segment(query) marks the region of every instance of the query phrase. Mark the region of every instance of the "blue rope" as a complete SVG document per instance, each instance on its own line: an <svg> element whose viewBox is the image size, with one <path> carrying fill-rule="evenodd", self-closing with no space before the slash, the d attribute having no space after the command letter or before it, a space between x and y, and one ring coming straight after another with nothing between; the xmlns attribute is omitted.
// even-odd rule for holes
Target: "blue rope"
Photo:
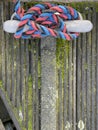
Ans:
<svg viewBox="0 0 98 130"><path fill-rule="evenodd" d="M20 38L22 37L23 39L34 38L42 38L50 35L51 36L57 37L69 40L74 39L76 39L79 35L79 33L68 33L66 29L66 24L65 26L64 21L71 20L77 20L79 19L79 15L77 11L74 9L70 7L59 5L50 4L50 3L37 4L26 11L24 11L24 10L21 6L20 0L17 0L15 4L15 9L14 9L16 13L15 18L16 19L20 21L19 27L18 28L14 36L16 37L14 38ZM29 28L28 31L25 32L23 31L26 24L30 27Z"/></svg>

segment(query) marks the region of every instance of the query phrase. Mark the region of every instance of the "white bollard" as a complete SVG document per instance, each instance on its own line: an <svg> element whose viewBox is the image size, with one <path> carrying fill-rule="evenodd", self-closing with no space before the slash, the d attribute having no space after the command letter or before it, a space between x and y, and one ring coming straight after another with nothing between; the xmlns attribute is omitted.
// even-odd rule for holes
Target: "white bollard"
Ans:
<svg viewBox="0 0 98 130"><path fill-rule="evenodd" d="M70 20L72 21L67 21L65 22L66 26L67 32L76 32L83 33L91 31L93 27L93 25L90 21L86 20ZM8 32L9 33L15 33L17 29L20 22L21 21L13 20L9 20L5 22L4 21L3 27L4 31ZM29 28L29 26L27 25L25 25L23 32L27 31Z"/></svg>

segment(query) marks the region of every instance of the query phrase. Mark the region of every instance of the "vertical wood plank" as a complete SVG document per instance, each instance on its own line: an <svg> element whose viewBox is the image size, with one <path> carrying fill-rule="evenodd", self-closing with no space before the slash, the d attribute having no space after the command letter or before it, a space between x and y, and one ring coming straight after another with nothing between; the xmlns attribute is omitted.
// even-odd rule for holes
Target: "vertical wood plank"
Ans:
<svg viewBox="0 0 98 130"><path fill-rule="evenodd" d="M5 78L6 76L5 81L5 90L7 91L8 97L9 95L9 88L10 90L9 85L9 51L8 53L9 49L9 38L8 34L5 34ZM9 4L6 2L5 4L4 2L5 10L6 13L5 14L7 20L9 16L7 9L8 7L9 9Z"/></svg>
<svg viewBox="0 0 98 130"><path fill-rule="evenodd" d="M64 130L66 130L66 126L68 121L68 52L69 46L68 48L68 43L65 43L66 47L65 49L64 60Z"/></svg>
<svg viewBox="0 0 98 130"><path fill-rule="evenodd" d="M81 76L82 80L81 84L82 86L82 91L81 89L82 97L82 103L81 101L82 105L82 117L81 118L83 122L85 122L86 116L86 64L87 66L86 61L86 35L84 34L83 33L81 41L82 40L83 41L82 44L82 69L81 67L82 74L82 78Z"/></svg>
<svg viewBox="0 0 98 130"><path fill-rule="evenodd" d="M22 109L20 108L20 112L21 110L23 118L22 121L23 125L25 125L24 121L25 123L25 94L26 96L25 89L26 85L25 84L25 77L26 73L25 75L26 72L24 72L25 70L25 66L23 65L28 63L25 63L26 61L24 57L26 57L26 55L24 53L24 44L27 44L24 42L25 41L21 39L20 41L19 48L19 56L20 68L19 72L20 76L19 91L20 91L19 94L20 94L19 97L20 106L22 107Z"/></svg>
<svg viewBox="0 0 98 130"><path fill-rule="evenodd" d="M13 106L15 103L15 97L14 99L15 93L15 79L14 81L15 77L15 73L14 66L15 61L14 63L15 58L15 54L13 53L15 53L14 48L14 40L13 36L11 36L12 38L11 37L12 41L10 44L11 44L11 99Z"/></svg>
<svg viewBox="0 0 98 130"><path fill-rule="evenodd" d="M19 55L20 57L19 44L21 43L16 43L18 44L16 50L16 91L15 95L16 99L16 105L18 113L19 113L20 99L20 62ZM18 42L20 42L19 40Z"/></svg>
<svg viewBox="0 0 98 130"><path fill-rule="evenodd" d="M96 129L95 122L96 122L95 117L95 100L96 92L95 94L96 88L95 75L95 70L96 72L95 68L95 64L96 64L95 60L96 56L95 58L96 54L96 50L95 52L96 44L96 14L94 9L92 16L93 27L92 34L92 107L91 111L92 109L91 118L92 116L91 121L91 125L92 123L91 129L95 130Z"/></svg>
<svg viewBox="0 0 98 130"><path fill-rule="evenodd" d="M80 119L81 117L81 93L82 95L81 90L81 81L82 83L81 78L81 52L82 54L81 49L81 34L77 41L77 51L76 49L77 53L76 55L77 57L77 67L76 65L77 69L76 72L77 70L77 123L80 122L78 121L82 119Z"/></svg>
<svg viewBox="0 0 98 130"><path fill-rule="evenodd" d="M10 99L12 102L12 96L14 93L14 88L13 90L14 86L14 60L13 62L14 56L14 52L13 54L11 53L15 51L13 49L13 45L14 39L12 34L9 34L9 44L8 42L9 46L9 52L8 50L9 56L9 73L10 77L9 78L10 82L9 87L10 85L10 91L9 89L10 93ZM9 8L8 6L9 10L9 18L10 16L11 15L13 11L12 12L13 8L12 9L13 5L12 3L9 3ZM13 80L12 81L12 79L13 79Z"/></svg>
<svg viewBox="0 0 98 130"><path fill-rule="evenodd" d="M98 129L98 25L97 27L97 32L96 30L97 36L96 35L97 39L97 43L96 41L97 45L97 48L96 46L97 50L97 58L96 56L97 62L96 60L97 64L96 77L96 90L97 88L96 93L96 129ZM98 22L98 12L96 18Z"/></svg>
<svg viewBox="0 0 98 130"><path fill-rule="evenodd" d="M72 42L68 43L70 44L69 47L69 55L68 53L69 57L68 56L69 60L68 63L69 61L68 66L69 66L68 69L69 76L68 79L69 77L68 84L68 99L69 97L68 102L68 111L69 121L71 125L71 130L72 128L72 63L73 65L72 60Z"/></svg>
<svg viewBox="0 0 98 130"><path fill-rule="evenodd" d="M41 39L41 74L42 80L41 85L42 83L41 90L41 130L56 130L56 53L55 55L56 47L56 42L55 38L49 37L48 37L44 39Z"/></svg>
<svg viewBox="0 0 98 130"><path fill-rule="evenodd" d="M2 60L2 84L5 90L6 87L5 86L5 40L4 36L3 25L2 27L4 20L4 6L3 2L0 2L1 16L1 37L2 51L2 58L1 56Z"/></svg>
<svg viewBox="0 0 98 130"><path fill-rule="evenodd" d="M9 37L10 36L6 35L6 51L5 49L6 53L6 63L5 61L6 67L6 88L9 99L10 97L10 52L9 41Z"/></svg>
<svg viewBox="0 0 98 130"><path fill-rule="evenodd" d="M31 44L31 69L32 83L33 83L32 86L32 130L35 130L35 81L33 80L35 80L34 76L35 78L34 73L35 75L35 65L34 52L34 42L32 39Z"/></svg>
<svg viewBox="0 0 98 130"><path fill-rule="evenodd" d="M26 81L25 85L26 83L25 88L25 108L26 106L25 111L25 122L26 130L28 130L29 114L28 116L29 112L28 114L29 111L28 106L29 102L28 99L28 95L29 89L30 89L28 85L29 75L29 41L26 41L26 56L25 54L26 58L26 79L25 83ZM32 95L31 94L31 96L32 96Z"/></svg>
<svg viewBox="0 0 98 130"><path fill-rule="evenodd" d="M39 52L39 40L36 40L35 43L35 48L36 52L35 59L35 92L36 90L35 94L36 106L36 130L40 129L39 128L39 92L38 79L38 66L39 62L38 64L39 60L38 62L39 58L38 60L39 54L38 50Z"/></svg>
<svg viewBox="0 0 98 130"><path fill-rule="evenodd" d="M18 41L19 43L19 41L15 39L14 40L14 44L13 42L12 49L15 50L11 52L15 52L11 55L15 56L11 59L15 61L13 61L14 63L14 69L13 74L14 72L14 77L11 79L15 81L11 81L14 82L14 86L12 86L12 90L13 92L12 96L13 100L12 102L14 107L17 106L17 96L16 98L17 92L17 52L18 50L17 49L19 45Z"/></svg>
<svg viewBox="0 0 98 130"><path fill-rule="evenodd" d="M63 128L63 99L62 101L63 96L62 95L63 90L62 86L63 88L62 83L62 76L61 67L58 72L58 98L59 96L58 101L58 130L62 130Z"/></svg>
<svg viewBox="0 0 98 130"><path fill-rule="evenodd" d="M86 125L88 130L92 129L91 128L91 47L92 43L91 38L91 32L90 32L88 33L87 34L87 81L86 79L87 85L87 95L86 93L87 99L87 120ZM87 17L90 21L91 19L91 14L89 13Z"/></svg>
<svg viewBox="0 0 98 130"><path fill-rule="evenodd" d="M11 34L9 35L9 43L8 44L9 44L9 51L8 52L9 54L8 55L9 55L9 68L8 68L8 71L9 71L9 87L8 88L9 88L9 99L10 99L10 101L12 101L12 84L14 81L12 81L12 68L13 67L11 63L12 62L12 56L14 57L14 54L13 55L11 55L12 54L12 46L11 43L13 42L13 36ZM13 68L14 69L14 68ZM14 76L14 75L13 75ZM13 85L14 85L14 84Z"/></svg>
<svg viewBox="0 0 98 130"><path fill-rule="evenodd" d="M73 56L72 54L73 58L73 87L72 92L73 96L72 94L73 100L73 124L72 122L73 126L73 130L76 130L76 68L77 70L76 65L76 40L74 40L73 43Z"/></svg>
<svg viewBox="0 0 98 130"><path fill-rule="evenodd" d="M21 102L21 105L24 100L24 40L21 40L20 43L20 53L18 54L20 54L19 58L20 62L20 104ZM25 42L25 44L26 44L26 43Z"/></svg>
<svg viewBox="0 0 98 130"><path fill-rule="evenodd" d="M2 85L2 25L1 27L2 23L2 14L0 13L0 18L1 16L0 23L0 35L1 33L0 42L0 81ZM2 3L0 1L0 11L1 13L2 7Z"/></svg>

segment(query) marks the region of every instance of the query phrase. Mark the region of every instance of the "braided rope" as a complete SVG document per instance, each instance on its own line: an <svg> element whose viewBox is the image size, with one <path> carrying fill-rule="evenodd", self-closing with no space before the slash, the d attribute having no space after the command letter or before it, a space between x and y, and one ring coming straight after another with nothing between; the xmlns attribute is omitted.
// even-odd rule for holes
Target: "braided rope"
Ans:
<svg viewBox="0 0 98 130"><path fill-rule="evenodd" d="M79 35L79 33L71 33L67 32L66 28L66 24L65 26L64 21L71 20L79 20L79 15L77 11L71 7L59 5L50 4L50 3L37 4L26 11L21 7L21 5L20 0L17 0L15 3L15 15L14 19L19 20L20 22L17 30L14 36L16 38L20 38L22 37L23 39L34 38L42 38L48 36L52 36L56 38L62 38L67 40L71 40L77 38ZM27 24L29 27L28 31L24 32L24 28Z"/></svg>

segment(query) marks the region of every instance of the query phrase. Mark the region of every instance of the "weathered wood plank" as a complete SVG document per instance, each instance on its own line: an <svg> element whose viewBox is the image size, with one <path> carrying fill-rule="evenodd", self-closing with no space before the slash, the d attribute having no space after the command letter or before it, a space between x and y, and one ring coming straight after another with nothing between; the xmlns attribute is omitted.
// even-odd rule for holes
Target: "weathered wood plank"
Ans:
<svg viewBox="0 0 98 130"><path fill-rule="evenodd" d="M6 99L6 97L1 89L0 90L0 96L8 112L10 116L13 121L14 125L15 123L16 129L21 130L20 126L14 114L13 110Z"/></svg>
<svg viewBox="0 0 98 130"><path fill-rule="evenodd" d="M9 85L9 56L8 58L9 54L8 56L9 52L8 53L9 49L9 37L6 33L5 38L5 65L6 63L5 68L5 90L7 91L8 97L9 95L9 88L10 90ZM5 5L5 11L6 13L5 14L7 20L9 16L7 9L8 7L9 9L8 3L5 3L4 7Z"/></svg>
<svg viewBox="0 0 98 130"><path fill-rule="evenodd" d="M35 108L35 80L34 82L35 78L35 75L34 77L35 73L35 65L34 52L34 42L35 41L31 40L31 70L32 84L32 129L35 130L35 115L36 115L35 111L36 113Z"/></svg>
<svg viewBox="0 0 98 130"><path fill-rule="evenodd" d="M20 93L19 98L20 106L23 108L20 110L22 113L22 118L23 116L22 122L24 126L25 118L25 109L24 111L25 107L25 94L26 96L25 89L25 72L23 71L25 71L24 67L25 61L26 63L24 56L25 58L24 53L24 44L27 44L24 42L25 41L21 39L20 41L20 45L19 48L20 46L19 51L19 56L20 68L19 72L20 76L20 80L19 83L20 81L19 86L20 91L19 89L20 92L19 95Z"/></svg>
<svg viewBox="0 0 98 130"><path fill-rule="evenodd" d="M49 37L48 37L44 39L41 39L41 75L42 79L41 84L42 82L41 91L41 130L56 130L56 58L55 54L56 46L56 42L55 38Z"/></svg>
<svg viewBox="0 0 98 130"><path fill-rule="evenodd" d="M71 123L72 124L72 102L73 102L72 95L72 63L73 65L72 60L72 42L68 43L70 44L69 47L69 52L68 57L69 59L68 64L69 68L68 66L68 71L69 75L68 73L69 76L68 79L69 77L68 82L68 113L70 125ZM73 125L71 125L71 130L72 128L72 126Z"/></svg>
<svg viewBox="0 0 98 130"><path fill-rule="evenodd" d="M3 40L2 42L3 38L2 38L4 34L2 30L2 12L1 14L3 4L0 2L0 18L1 16L0 23L0 35L1 33L0 42L0 79L2 82L2 44ZM2 36L2 34L3 34L3 35Z"/></svg>
<svg viewBox="0 0 98 130"><path fill-rule="evenodd" d="M98 26L95 28L97 28L96 32L97 34L96 38L97 36L97 43L96 41L97 47L97 58L96 56L97 62L96 60L97 64L96 62L97 67L96 74L96 90L97 88L96 93L96 129L98 129ZM98 12L96 18L97 20L98 22Z"/></svg>
<svg viewBox="0 0 98 130"><path fill-rule="evenodd" d="M18 54L20 54L19 58L20 62L20 99L21 105L23 101L24 103L24 97L23 99L24 95L23 97L24 93L24 40L21 40L20 43L20 53ZM26 43L25 42L25 44L26 44Z"/></svg>
<svg viewBox="0 0 98 130"><path fill-rule="evenodd" d="M25 94L24 92L25 98L25 124L26 130L28 130L29 114L28 116L29 112L28 106L29 102L28 100L28 96L29 92L28 94L30 88L29 87L28 83L29 77L29 42L27 39L25 45L26 43L26 54L25 52L26 56L25 54L26 59L25 68L26 66L26 71L25 84Z"/></svg>
<svg viewBox="0 0 98 130"><path fill-rule="evenodd" d="M66 130L66 128L68 120L68 45L69 44L65 43L66 46L64 56L64 130Z"/></svg>
<svg viewBox="0 0 98 130"><path fill-rule="evenodd" d="M63 88L62 81L62 76L61 67L58 72L58 98L59 96L58 101L58 130L62 130L63 128L63 94L62 96L63 92Z"/></svg>
<svg viewBox="0 0 98 130"><path fill-rule="evenodd" d="M76 40L74 40L72 44L73 44L73 54L72 52L73 56L72 54L73 62L73 86L72 90L73 96L72 94L73 100L73 118L72 122L73 126L73 130L76 130Z"/></svg>
<svg viewBox="0 0 98 130"><path fill-rule="evenodd" d="M5 85L5 42L4 33L3 29L2 29L1 36L1 40L2 44L1 42L2 46L2 85L4 86L4 90L6 88ZM4 10L3 12L4 8L4 5L2 1L0 4L1 9L0 7L1 11L1 28L2 28L4 27L2 26L4 21Z"/></svg>
<svg viewBox="0 0 98 130"><path fill-rule="evenodd" d="M81 81L82 89L81 91L82 95L82 102L81 100L82 106L82 117L81 118L83 122L85 122L86 116L86 35L84 34L83 33L81 41L82 40L83 41L82 44L82 62L81 60L82 64L81 70L82 72L82 83Z"/></svg>
<svg viewBox="0 0 98 130"><path fill-rule="evenodd" d="M10 86L11 88L10 83L10 53L9 40L10 39L8 35L6 35L6 46L5 50L6 54L6 62L5 60L6 68L5 66L6 70L6 87L7 93L10 99L10 88L11 90Z"/></svg>
<svg viewBox="0 0 98 130"><path fill-rule="evenodd" d="M15 105L15 79L14 81L15 77L15 73L14 66L15 60L14 62L15 58L15 54L13 53L15 53L14 48L14 40L13 36L11 36L11 40L12 40L10 44L11 44L11 100L13 105Z"/></svg>
<svg viewBox="0 0 98 130"><path fill-rule="evenodd" d="M92 17L93 27L94 25L92 32L92 107L91 111L92 109L91 118L92 116L91 121L91 125L92 123L91 129L96 130L96 127L95 122L96 124L95 115L95 103L96 89L95 73L97 71L95 69L96 65L95 67L96 63L95 61L96 55L96 49L95 51L96 45L96 14L94 10L93 12Z"/></svg>
<svg viewBox="0 0 98 130"><path fill-rule="evenodd" d="M80 119L81 117L81 93L82 95L81 90L81 81L82 83L81 78L81 52L82 54L81 49L81 34L80 36L77 41L78 41L77 44L77 55L76 53L77 57L77 71L76 69L77 73L77 93L76 91L77 95L77 123L80 122L78 121L82 119Z"/></svg>
<svg viewBox="0 0 98 130"><path fill-rule="evenodd" d="M15 102L17 109L18 113L19 113L20 99L20 62L19 58L20 54L19 48L20 44L20 41L18 40L19 43L16 44L18 44L16 50L16 88L15 93L16 91L15 95L16 99L16 104Z"/></svg>
<svg viewBox="0 0 98 130"><path fill-rule="evenodd" d="M91 32L90 32L88 33L87 34L87 78L86 82L87 86L87 95L86 93L87 99L87 109L86 107L87 111L87 117L86 126L88 130L91 129L91 43L92 45L91 36ZM87 17L90 21L91 19L91 14L89 13Z"/></svg>
<svg viewBox="0 0 98 130"><path fill-rule="evenodd" d="M35 123L36 127L36 130L40 129L39 128L39 115L40 117L39 112L39 90L38 81L39 83L38 78L38 71L39 57L39 51L38 53L39 49L39 40L35 40L35 48L36 52L35 59L35 95L36 109L36 125Z"/></svg>
<svg viewBox="0 0 98 130"><path fill-rule="evenodd" d="M7 90L9 94L9 98L11 101L12 95L12 82L13 82L11 78L12 78L12 66L11 61L12 63L12 56L14 55L11 55L12 51L12 49L10 48L12 48L11 44L13 41L13 36L11 35L9 35L9 39L8 46L9 44L8 51L8 63L9 61L8 66L8 70L6 70L10 73L8 74L9 78L8 76L9 82L8 83L9 87L7 88L10 90Z"/></svg>
<svg viewBox="0 0 98 130"><path fill-rule="evenodd" d="M9 62L8 66L9 76L8 74L9 78L9 87L8 88L10 92L9 91L9 96L10 100L14 103L12 100L12 98L14 95L13 96L14 92L14 47L13 46L14 42L14 38L12 34L9 34L8 41L8 48L9 46L8 50L9 48L8 53L8 62ZM13 8L13 4L11 3L10 2L8 9L9 7L9 12L8 13L10 18L11 13L12 15L13 10L12 6Z"/></svg>

